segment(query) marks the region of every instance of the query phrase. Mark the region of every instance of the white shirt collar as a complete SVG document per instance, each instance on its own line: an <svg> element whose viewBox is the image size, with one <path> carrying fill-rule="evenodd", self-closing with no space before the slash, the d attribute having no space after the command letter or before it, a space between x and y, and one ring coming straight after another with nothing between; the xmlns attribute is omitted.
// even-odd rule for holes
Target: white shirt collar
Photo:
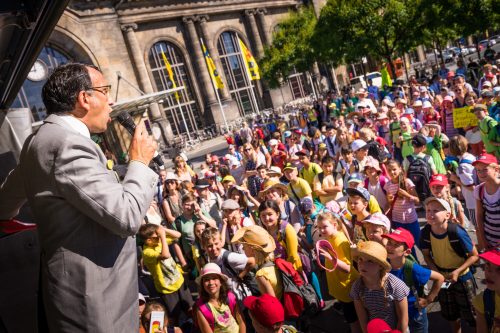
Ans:
<svg viewBox="0 0 500 333"><path fill-rule="evenodd" d="M65 114L60 116L73 130L90 139L91 138L89 130L85 124L77 118L71 115Z"/></svg>

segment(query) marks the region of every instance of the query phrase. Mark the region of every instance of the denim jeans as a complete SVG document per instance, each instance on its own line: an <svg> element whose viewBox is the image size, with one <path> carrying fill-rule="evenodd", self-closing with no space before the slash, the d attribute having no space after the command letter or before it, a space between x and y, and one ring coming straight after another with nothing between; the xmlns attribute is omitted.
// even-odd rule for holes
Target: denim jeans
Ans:
<svg viewBox="0 0 500 333"><path fill-rule="evenodd" d="M410 316L409 321L409 329L411 333L428 333L428 319L426 309L422 309L421 311L420 309L420 315L417 317L412 318L412 316Z"/></svg>

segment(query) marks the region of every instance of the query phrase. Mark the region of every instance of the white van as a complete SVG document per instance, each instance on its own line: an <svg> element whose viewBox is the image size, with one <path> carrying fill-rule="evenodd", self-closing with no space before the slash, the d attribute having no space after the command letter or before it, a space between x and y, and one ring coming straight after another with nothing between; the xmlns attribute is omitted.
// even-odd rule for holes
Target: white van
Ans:
<svg viewBox="0 0 500 333"><path fill-rule="evenodd" d="M365 88L365 90L368 86L367 81L366 83L363 75L352 78L350 81L351 85L351 86L355 88L356 90L361 88ZM367 80L372 80L374 86L376 86L380 88L382 84L382 76L380 72L371 72L366 74Z"/></svg>

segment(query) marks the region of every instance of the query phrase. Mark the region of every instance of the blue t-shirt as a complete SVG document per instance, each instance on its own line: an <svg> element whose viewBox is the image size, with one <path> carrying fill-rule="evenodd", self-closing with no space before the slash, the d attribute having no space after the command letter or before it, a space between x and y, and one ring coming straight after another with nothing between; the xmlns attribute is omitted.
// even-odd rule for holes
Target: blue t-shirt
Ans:
<svg viewBox="0 0 500 333"><path fill-rule="evenodd" d="M460 266L459 262L463 263L466 259L461 257L452 250L452 252L447 251L443 251L445 244L439 244L442 242L449 242L447 231L441 235L434 234L431 229L430 233L431 243L427 243L421 239L420 244L421 250L427 249L432 250L431 245L433 242L433 237L439 248L432 251L435 264L439 267L451 270ZM457 226L457 237L467 254L471 254L474 246L472 241L466 230L459 226ZM463 282L473 278L470 268L467 273L460 276L459 277L458 281ZM453 266L445 265L448 263L455 263Z"/></svg>
<svg viewBox="0 0 500 333"><path fill-rule="evenodd" d="M404 280L404 266L397 270L391 270L390 273L394 275L406 283L410 289L410 292L408 296L409 317L414 318L418 318L419 314L418 308L416 302L416 290L423 286L430 280L431 270L421 266L417 263L413 263L412 275L413 281L414 286L409 286L407 281Z"/></svg>

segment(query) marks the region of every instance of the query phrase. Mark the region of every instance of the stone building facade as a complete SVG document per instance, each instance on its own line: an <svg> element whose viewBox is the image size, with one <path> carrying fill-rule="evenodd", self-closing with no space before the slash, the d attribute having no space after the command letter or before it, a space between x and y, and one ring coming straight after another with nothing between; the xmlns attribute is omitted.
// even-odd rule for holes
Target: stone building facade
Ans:
<svg viewBox="0 0 500 333"><path fill-rule="evenodd" d="M73 0L59 21L38 61L39 68L45 66L45 77L34 66L32 75L28 77L13 107L30 107L35 121L44 120L44 107L37 96L50 70L62 63L69 61L83 62L98 66L112 86L112 96L117 102L132 99L141 95L165 90L173 86L166 68L164 58L170 63L176 85L185 87L177 95L171 94L162 101L148 106L149 119L160 129L164 139L168 141L180 133L193 133L210 124L223 125L223 119L217 98L216 91L223 106L226 119L230 121L266 108L279 106L294 99L303 97L312 91L309 83L313 80L301 72L291 75L281 88L270 90L262 80L250 81L246 73L238 41L239 37L257 59L263 56L264 47L271 42L274 29L290 10L296 10L303 2L296 0L136 0L105 1ZM223 89L214 90L202 51L201 42L205 45L214 62L224 83ZM119 126L114 126L115 130L105 136L109 144L125 146L126 137Z"/></svg>

